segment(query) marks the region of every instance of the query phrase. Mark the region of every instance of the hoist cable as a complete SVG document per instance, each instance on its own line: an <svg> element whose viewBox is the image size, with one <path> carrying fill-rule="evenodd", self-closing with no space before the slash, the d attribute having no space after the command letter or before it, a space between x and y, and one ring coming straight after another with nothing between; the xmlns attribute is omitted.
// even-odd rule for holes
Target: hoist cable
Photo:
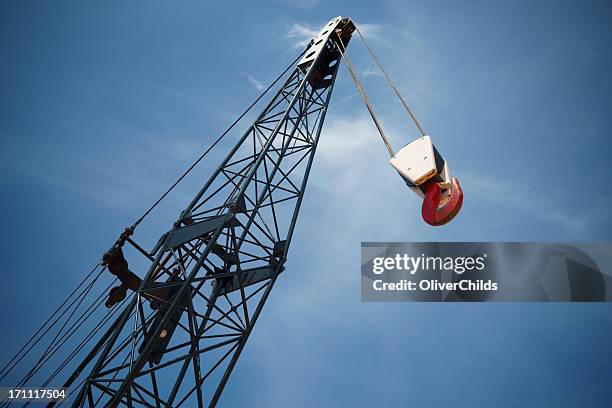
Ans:
<svg viewBox="0 0 612 408"><path fill-rule="evenodd" d="M125 301L125 299L120 303L109 310L105 316L87 335L71 353L47 379L43 382L42 387L46 386L60 373L62 369L66 367L70 362L86 345L104 326L121 308Z"/></svg>
<svg viewBox="0 0 612 408"><path fill-rule="evenodd" d="M83 325L92 315L98 307L102 304L104 295L110 287L117 279L114 280L98 297L76 320L66 332L62 334L63 329L85 299L87 295L100 275L99 273L93 282L88 285L85 292L80 294L72 303L64 313L71 309L74 302L78 301L78 303L69 317L60 330L51 341L44 352L33 367L24 375L18 383L16 387L24 387L34 376L61 348ZM9 403L7 399L0 401L0 407L3 407ZM34 347L43 338L41 337L30 347ZM50 325L49 329L54 327Z"/></svg>
<svg viewBox="0 0 612 408"><path fill-rule="evenodd" d="M365 38L355 24L355 28L359 36L364 44L370 55L382 73L390 87L392 88L404 107L407 112L408 113L420 132L423 137L426 133L412 111L409 107L397 88L392 81L390 77L385 69L378 59L373 51L369 46Z"/></svg>
<svg viewBox="0 0 612 408"><path fill-rule="evenodd" d="M105 316L85 337L81 342L59 366L39 387L46 387L62 370L85 346L95 335L112 317L119 309L118 307L113 307L113 309L110 309ZM5 405L6 401L3 401L0 407ZM24 405L24 407L29 405L31 400ZM124 300L118 305L121 305L126 301ZM80 327L82 323L78 325Z"/></svg>
<svg viewBox="0 0 612 408"><path fill-rule="evenodd" d="M339 42L336 42L336 44L351 76L368 110L389 153L390 157L394 157L394 152L392 147L382 128L382 127L374 111L362 86L350 61L350 59L346 53L346 48L343 43L341 38L338 37Z"/></svg>
<svg viewBox="0 0 612 408"><path fill-rule="evenodd" d="M153 204L150 208L146 210L144 214L132 225L132 229L142 222L146 216L148 216L175 187L200 163L204 158L235 126L270 90L297 62L301 58L305 51L304 51L256 98L220 136L195 160L178 178Z"/></svg>
<svg viewBox="0 0 612 408"><path fill-rule="evenodd" d="M64 312L60 313L66 304L91 276L100 265L98 263L86 276L81 282L56 310L30 338L1 370L0 380L4 379L27 354L35 347L63 316L78 300L82 296L83 292L80 292L70 303ZM103 267L94 278L94 282L96 281L105 269ZM55 320L47 327L46 327L53 318ZM83 289L87 291L91 284ZM59 316L54 317L59 314Z"/></svg>
<svg viewBox="0 0 612 408"><path fill-rule="evenodd" d="M102 303L106 292L108 288L102 291L100 295L93 301L85 311L84 310L65 333L64 329L72 318L91 290L98 277L89 286L76 306L55 336L51 341L36 363L21 380L18 384L20 387L25 385L61 348L66 341L71 338L74 334L89 318ZM113 284L112 282L109 287Z"/></svg>

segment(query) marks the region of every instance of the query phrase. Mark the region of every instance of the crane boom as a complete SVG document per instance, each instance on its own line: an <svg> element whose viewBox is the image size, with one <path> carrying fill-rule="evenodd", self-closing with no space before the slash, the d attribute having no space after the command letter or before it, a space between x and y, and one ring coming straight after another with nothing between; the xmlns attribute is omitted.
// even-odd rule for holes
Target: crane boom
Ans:
<svg viewBox="0 0 612 408"><path fill-rule="evenodd" d="M134 277L120 251L124 241L132 242L128 235L110 251L106 259L110 270L120 278L130 276L128 287L135 290L134 296L90 357L91 368L72 406L135 406L172 407L185 406L212 407L216 405L276 281L283 271L340 62L337 40L347 45L355 28L350 18L336 17L327 24L308 45L301 59L272 98L178 218L170 230L162 235L152 251L146 251L151 265L142 281ZM79 372L87 365L82 363Z"/></svg>

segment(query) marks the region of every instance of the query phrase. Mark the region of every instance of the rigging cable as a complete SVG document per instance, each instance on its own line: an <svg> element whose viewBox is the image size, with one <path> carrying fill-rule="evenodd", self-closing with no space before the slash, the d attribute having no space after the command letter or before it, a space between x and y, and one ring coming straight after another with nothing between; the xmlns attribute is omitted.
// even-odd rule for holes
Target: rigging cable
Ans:
<svg viewBox="0 0 612 408"><path fill-rule="evenodd" d="M85 283L101 264L98 263L85 277L77 287L73 291L62 303L55 311L18 351L11 359L0 371L1 375L0 380L3 380L27 354L31 351L64 315L76 303L83 293L82 290L69 304L64 312L60 313L64 307L73 296ZM94 283L105 270L103 267L94 278ZM45 328L53 318L55 320L45 329ZM88 290L91 284L90 284L83 290ZM43 330L45 331L38 336ZM54 317L59 314L55 319Z"/></svg>
<svg viewBox="0 0 612 408"><path fill-rule="evenodd" d="M350 59L346 53L346 49L342 40L339 36L338 38L339 42L335 42L339 49L340 53L355 84L368 110L389 153L390 157L394 157L394 152L392 147L382 128L382 127L374 111L362 86L350 61Z"/></svg>
<svg viewBox="0 0 612 408"><path fill-rule="evenodd" d="M33 368L23 377L18 386L25 386L33 377L61 348L85 323L103 302L108 288L102 292L72 324L68 330L62 334L63 330L78 308L79 304L71 314L69 318L64 324L58 333L54 337L45 351ZM86 298L86 294L84 295L80 302L81 304ZM109 285L110 288L117 279Z"/></svg>
<svg viewBox="0 0 612 408"><path fill-rule="evenodd" d="M57 352L72 336L91 316L96 309L103 301L103 297L108 288L83 312L71 326L66 333L62 334L63 329L79 307L81 303L85 300L87 294L93 286L95 279L87 288L85 293L79 295L64 313L68 312L76 300L80 300L62 327L51 341L36 363L21 379L18 383L16 387L24 387L33 377ZM6 398L0 402L0 407L6 406L11 403ZM117 280L116 278L109 287ZM42 337L37 340L37 342L43 338ZM50 325L49 329L54 327ZM100 276L98 275L96 279Z"/></svg>
<svg viewBox="0 0 612 408"><path fill-rule="evenodd" d="M71 328L58 339L63 329L79 306L85 300L87 293L84 294L76 307L55 337L50 343L45 351L38 361L24 376L17 385L17 387L24 387L42 367L46 363L47 363L76 331L85 323L97 308L102 304L104 296L108 288L101 293L101 294L80 316L72 325ZM0 407L6 406L11 402L6 399L0 402ZM88 293L95 281L93 281L87 289ZM115 279L110 285L111 286L118 279ZM53 344L57 341L60 344Z"/></svg>
<svg viewBox="0 0 612 408"><path fill-rule="evenodd" d="M371 56L382 73L390 87L392 88L404 107L407 112L419 130L422 136L426 136L426 133L419 122L414 114L407 104L404 99L401 95L398 89L394 84L390 78L388 74L370 47L362 34L356 24L355 28L360 38Z"/></svg>

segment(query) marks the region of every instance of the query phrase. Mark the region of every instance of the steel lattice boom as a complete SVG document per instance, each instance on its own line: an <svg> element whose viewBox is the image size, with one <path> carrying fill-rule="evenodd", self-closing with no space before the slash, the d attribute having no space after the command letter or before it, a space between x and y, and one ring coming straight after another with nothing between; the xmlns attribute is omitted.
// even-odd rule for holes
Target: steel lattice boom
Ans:
<svg viewBox="0 0 612 408"><path fill-rule="evenodd" d="M93 350L91 369L72 406L107 406L192 407L215 406L279 275L285 270L285 263L340 61L337 45L338 36L347 45L354 28L352 21L338 17L330 21L309 45L304 54L278 91L182 213L172 229L161 237L155 248L148 255L152 263L144 278L135 287L135 296ZM122 255L115 251L115 260L123 261Z"/></svg>

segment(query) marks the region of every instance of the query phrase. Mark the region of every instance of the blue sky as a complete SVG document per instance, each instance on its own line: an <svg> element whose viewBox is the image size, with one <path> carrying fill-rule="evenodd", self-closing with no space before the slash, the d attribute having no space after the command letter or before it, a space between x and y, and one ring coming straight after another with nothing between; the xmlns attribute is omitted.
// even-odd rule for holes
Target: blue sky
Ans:
<svg viewBox="0 0 612 408"><path fill-rule="evenodd" d="M465 194L464 210L451 225L434 229L421 222L418 202L387 163L386 151L344 67L339 74L290 255L287 274L281 278L230 381L223 401L229 406L271 407L290 401L293 406L441 406L602 407L612 398L607 379L612 376L612 309L607 304L360 304L359 242L370 241L610 241L612 237L612 194L605 184L610 175L612 95L612 8L605 2L451 2L282 0L274 2L156 2L4 2L0 22L0 107L2 250L4 334L0 340L3 361L63 298L127 224L131 223L299 51L307 39L336 14L355 18L460 181ZM348 49L396 150L418 135L355 37ZM170 226L230 145L227 141L170 198L138 232L137 238L150 247Z"/></svg>

